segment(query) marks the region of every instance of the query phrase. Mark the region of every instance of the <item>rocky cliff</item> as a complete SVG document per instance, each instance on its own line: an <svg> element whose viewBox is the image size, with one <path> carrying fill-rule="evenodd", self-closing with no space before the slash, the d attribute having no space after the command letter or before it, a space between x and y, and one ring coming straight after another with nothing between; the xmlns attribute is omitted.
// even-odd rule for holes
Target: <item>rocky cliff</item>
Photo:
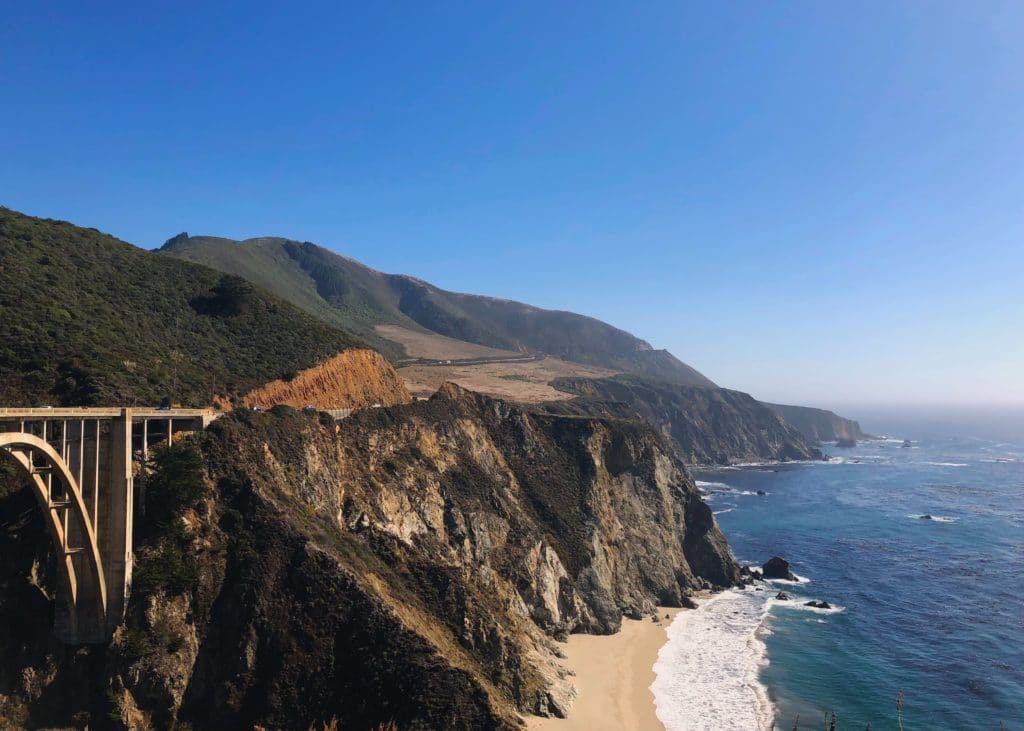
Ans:
<svg viewBox="0 0 1024 731"><path fill-rule="evenodd" d="M243 399L244 405L267 408L279 404L300 408L310 404L322 409L358 408L378 404L387 406L409 402L411 398L401 377L384 357L375 351L363 347L346 350L321 363L293 374L289 380L279 379L246 394Z"/></svg>
<svg viewBox="0 0 1024 731"><path fill-rule="evenodd" d="M829 442L844 439L867 439L871 437L862 431L858 422L839 416L831 411L808 407L773 404L765 404L789 424L801 432L806 438L815 442Z"/></svg>
<svg viewBox="0 0 1024 731"><path fill-rule="evenodd" d="M610 379L560 378L552 383L555 388L578 395L575 400L547 403L544 410L559 413L646 420L667 437L678 458L689 464L730 464L747 462L821 459L822 455L806 438L769 408L745 393L724 389L683 386L629 376L619 376Z"/></svg>
<svg viewBox="0 0 1024 731"><path fill-rule="evenodd" d="M341 422L279 406L262 415L245 410L220 419L205 434L163 452L146 493L166 501L146 512L128 621L101 657L73 653L25 657L4 651L0 713L8 723L71 722L125 727L300 728L335 720L345 729L373 729L392 722L402 729L510 729L519 726L519 713L564 714L573 702L572 680L559 665L556 639L573 632L615 632L623 615L649 615L657 604L682 606L697 587L733 585L739 575L723 536L684 468L658 434L643 424L533 413L448 385L428 402L361 411ZM90 668L89 698L63 699L44 680ZM24 575L35 565L27 555L19 568Z"/></svg>

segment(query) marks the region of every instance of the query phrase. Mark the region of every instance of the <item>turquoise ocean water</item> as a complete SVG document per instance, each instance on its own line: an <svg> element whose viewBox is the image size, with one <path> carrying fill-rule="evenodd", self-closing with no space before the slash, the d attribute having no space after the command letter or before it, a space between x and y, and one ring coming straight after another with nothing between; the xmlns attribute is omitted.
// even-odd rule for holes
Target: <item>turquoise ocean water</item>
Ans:
<svg viewBox="0 0 1024 731"><path fill-rule="evenodd" d="M798 714L803 728L820 728L826 711L836 710L840 729L896 729L895 696L904 691L904 729L999 729L1024 728L1024 443L989 438L909 433L909 425L902 434L914 440L912 448L901 448L900 440L865 442L852 449L829 448L831 463L778 465L695 472L738 560L754 565L776 554L787 558L803 581L725 597L691 628L689 641L671 640L659 660L657 692L660 716L670 730L697 728L755 728L744 712L766 690L779 728L790 729ZM733 651L729 673L688 700L681 685L673 691L672 676L688 662L712 663ZM695 660L694 632L707 639L701 647L715 647L706 658ZM816 612L801 605L809 599L825 600L838 608ZM793 602L768 601L779 589L791 594ZM735 682L746 671L746 682Z"/></svg>

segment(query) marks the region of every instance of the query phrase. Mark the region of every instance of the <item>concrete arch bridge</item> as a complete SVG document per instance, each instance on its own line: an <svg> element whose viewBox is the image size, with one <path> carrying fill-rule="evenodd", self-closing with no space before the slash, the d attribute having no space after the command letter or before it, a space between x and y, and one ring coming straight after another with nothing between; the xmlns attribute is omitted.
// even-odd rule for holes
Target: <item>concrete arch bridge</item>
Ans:
<svg viewBox="0 0 1024 731"><path fill-rule="evenodd" d="M176 433L203 430L220 413L205 409L55 408L17 409L0 407L0 450L5 451L29 478L56 553L60 580L54 634L68 644L106 642L122 619L131 582L134 502L135 496L133 463L147 458L149 449L158 443L171 443Z"/></svg>

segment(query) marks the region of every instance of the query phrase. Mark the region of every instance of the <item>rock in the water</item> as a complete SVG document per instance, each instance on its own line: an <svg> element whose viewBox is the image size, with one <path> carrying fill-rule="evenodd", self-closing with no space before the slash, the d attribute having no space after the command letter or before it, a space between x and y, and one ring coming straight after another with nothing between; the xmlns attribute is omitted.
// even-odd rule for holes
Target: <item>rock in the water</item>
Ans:
<svg viewBox="0 0 1024 731"><path fill-rule="evenodd" d="M921 519L924 520L933 520L933 516L929 514L924 514L918 517Z"/></svg>
<svg viewBox="0 0 1024 731"><path fill-rule="evenodd" d="M787 601L789 600L789 596L784 592L779 591L776 595L774 599L782 601Z"/></svg>
<svg viewBox="0 0 1024 731"><path fill-rule="evenodd" d="M805 602L805 606L813 607L820 609L832 609L831 605L825 601L815 601L811 601Z"/></svg>
<svg viewBox="0 0 1024 731"><path fill-rule="evenodd" d="M912 447L912 443L909 439L905 439L902 444L900 448L910 448Z"/></svg>
<svg viewBox="0 0 1024 731"><path fill-rule="evenodd" d="M756 493L759 496L765 496L767 493L763 490L757 490Z"/></svg>
<svg viewBox="0 0 1024 731"><path fill-rule="evenodd" d="M781 557L775 556L762 566L762 574L765 579L784 579L792 581L797 581L797 576L790 572L788 562Z"/></svg>

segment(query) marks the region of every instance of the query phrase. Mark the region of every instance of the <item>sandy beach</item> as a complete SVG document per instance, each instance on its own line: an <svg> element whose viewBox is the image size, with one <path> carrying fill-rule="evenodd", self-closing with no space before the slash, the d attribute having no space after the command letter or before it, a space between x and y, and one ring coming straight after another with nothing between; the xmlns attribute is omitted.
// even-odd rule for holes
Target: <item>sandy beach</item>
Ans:
<svg viewBox="0 0 1024 731"><path fill-rule="evenodd" d="M567 658L563 663L577 674L574 680L578 695L567 719L530 717L526 727L532 731L576 731L610 729L625 731L650 731L664 728L655 713L654 697L650 687L656 677L653 669L659 650L667 641L666 630L679 609L659 608L660 621L623 619L621 632L604 636L580 634L571 635L564 648Z"/></svg>

